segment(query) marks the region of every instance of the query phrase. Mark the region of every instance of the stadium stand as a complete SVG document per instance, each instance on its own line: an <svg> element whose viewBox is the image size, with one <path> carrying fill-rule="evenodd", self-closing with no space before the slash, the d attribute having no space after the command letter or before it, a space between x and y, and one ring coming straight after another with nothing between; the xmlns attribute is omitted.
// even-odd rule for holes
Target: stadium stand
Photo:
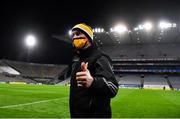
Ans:
<svg viewBox="0 0 180 119"><path fill-rule="evenodd" d="M15 83L13 82L20 83L34 84L38 83L36 81L32 80L29 78L24 78L20 76L16 75L11 76L13 75L11 75L0 73L0 83Z"/></svg>
<svg viewBox="0 0 180 119"><path fill-rule="evenodd" d="M162 76L160 75L146 75L144 78L144 88L162 88L162 90L165 86L166 89L169 89L169 86L166 79Z"/></svg>
<svg viewBox="0 0 180 119"><path fill-rule="evenodd" d="M178 52L180 49L179 44L175 43L158 43L154 44L153 43L149 44L121 44L113 46L102 47L102 50L111 56L111 58L116 59L180 59L180 54ZM110 52L113 51L115 52Z"/></svg>
<svg viewBox="0 0 180 119"><path fill-rule="evenodd" d="M66 85L70 84L70 77L66 78L68 79L62 81L55 85Z"/></svg>
<svg viewBox="0 0 180 119"><path fill-rule="evenodd" d="M102 50L108 54L109 54L112 60L114 72L117 78L123 80L120 82L120 86L126 86L121 84L124 83L130 84L135 81L133 79L139 80L138 79L136 75L140 75L143 74L145 78L140 78L139 81L142 88L158 88L162 89L163 87L167 88L171 88L171 89L179 87L178 82L178 78L176 79L175 83L176 85L173 84L174 80L173 78L173 82L172 82L170 78L164 78L165 75L175 75L177 76L175 77L180 77L180 54L178 53L180 50L180 44L170 41L172 42L164 43L166 42L160 43L151 42L147 43L124 43L112 46L102 47ZM122 75L121 79L117 76ZM133 86L131 85L125 85L131 87Z"/></svg>
<svg viewBox="0 0 180 119"><path fill-rule="evenodd" d="M21 62L13 61L5 60L4 62L18 71L21 72L21 75L26 76L32 77L36 77L43 78L41 77L48 78L53 78L60 72L64 70L65 67L66 69L67 65L59 65L47 64L43 64L31 63Z"/></svg>
<svg viewBox="0 0 180 119"><path fill-rule="evenodd" d="M127 74L125 75L124 75L120 77L118 82L121 88L122 87L133 87L140 88L141 86L141 77L139 75Z"/></svg>
<svg viewBox="0 0 180 119"><path fill-rule="evenodd" d="M0 60L0 80L1 84L3 82L9 83L14 82L33 84L54 84L60 82L65 79L64 75L66 75L67 65L42 64L32 63L21 62L6 60Z"/></svg>
<svg viewBox="0 0 180 119"><path fill-rule="evenodd" d="M0 73L5 73L5 72L10 74L19 75L20 73L14 69L5 64L4 62L0 61Z"/></svg>
<svg viewBox="0 0 180 119"><path fill-rule="evenodd" d="M178 89L180 89L180 77L176 75L172 76L169 76L168 78L173 88Z"/></svg>

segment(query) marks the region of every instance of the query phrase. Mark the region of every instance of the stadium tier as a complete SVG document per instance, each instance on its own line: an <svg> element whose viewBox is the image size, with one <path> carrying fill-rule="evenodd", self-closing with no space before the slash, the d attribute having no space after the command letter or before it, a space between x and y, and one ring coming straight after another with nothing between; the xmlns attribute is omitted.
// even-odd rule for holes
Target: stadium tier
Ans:
<svg viewBox="0 0 180 119"><path fill-rule="evenodd" d="M167 81L163 76L159 75L148 75L144 77L144 88L164 88L169 89L170 88L167 82Z"/></svg>
<svg viewBox="0 0 180 119"><path fill-rule="evenodd" d="M65 72L67 68L67 65L61 65L43 64L31 63L21 62L6 60L1 60L0 63L0 82L6 82L10 83L13 82L26 83L43 84L52 84L60 82L65 79L64 78Z"/></svg>
<svg viewBox="0 0 180 119"><path fill-rule="evenodd" d="M156 60L161 59L180 59L180 54L178 53L180 50L180 44L178 43L153 43L155 44L150 43L148 44L121 44L113 46L102 47L102 49L114 59L152 59Z"/></svg>
<svg viewBox="0 0 180 119"><path fill-rule="evenodd" d="M169 28L171 29L159 30L158 29L148 32L144 30L138 30L136 29L128 32L118 33L114 32L102 33L96 34L96 39L98 43L102 50L110 56L112 60L113 68L114 72L119 83L120 87L127 87L150 88L164 88L178 89L180 88L179 84L180 74L180 53L179 55L180 47L180 43L179 28ZM169 76L173 76L172 80Z"/></svg>
<svg viewBox="0 0 180 119"><path fill-rule="evenodd" d="M58 75L58 73L63 71L67 66L68 65L59 65L45 64L29 63L24 62L20 62L5 60L4 62L8 65L12 67L21 73L21 75L25 76L41 78L53 78Z"/></svg>
<svg viewBox="0 0 180 119"><path fill-rule="evenodd" d="M10 74L19 75L20 73L7 65L2 61L0 61L0 73L4 73L5 72Z"/></svg>
<svg viewBox="0 0 180 119"><path fill-rule="evenodd" d="M168 88L175 89L179 89L180 87L178 82L180 78L180 61L177 59L170 58L170 59L130 59L122 59L118 58L120 59L113 59L112 61L113 65L113 69L116 76L119 82L121 88L122 87L130 87L149 88L157 88L164 89L162 88L170 89ZM171 78L169 77L170 75L171 77Z"/></svg>
<svg viewBox="0 0 180 119"><path fill-rule="evenodd" d="M176 75L172 76L169 76L168 78L173 88L180 89L180 77Z"/></svg>
<svg viewBox="0 0 180 119"><path fill-rule="evenodd" d="M119 78L118 82L121 88L122 87L135 87L140 88L141 86L141 77L138 75L126 74L128 75L123 75L119 76L118 80Z"/></svg>
<svg viewBox="0 0 180 119"><path fill-rule="evenodd" d="M69 85L70 83L70 77L66 79L56 84L59 85Z"/></svg>
<svg viewBox="0 0 180 119"><path fill-rule="evenodd" d="M37 82L29 78L22 77L17 75L12 75L14 76L11 75L0 73L0 83L13 83L26 84L26 83L29 84L36 84Z"/></svg>

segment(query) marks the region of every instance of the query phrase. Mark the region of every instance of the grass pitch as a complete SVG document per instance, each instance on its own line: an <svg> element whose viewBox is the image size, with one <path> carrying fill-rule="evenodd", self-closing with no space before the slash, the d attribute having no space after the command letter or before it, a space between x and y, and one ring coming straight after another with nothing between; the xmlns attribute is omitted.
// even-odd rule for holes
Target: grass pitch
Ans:
<svg viewBox="0 0 180 119"><path fill-rule="evenodd" d="M45 118L43 117L50 118L70 118L69 109L69 103L68 105L69 97L69 87L59 86L35 85L24 85L0 84L0 118ZM180 118L180 92L176 91L151 90L129 89L119 89L118 95L114 98L113 98L111 103L112 109L112 116L115 118L132 118L130 117L137 118Z"/></svg>

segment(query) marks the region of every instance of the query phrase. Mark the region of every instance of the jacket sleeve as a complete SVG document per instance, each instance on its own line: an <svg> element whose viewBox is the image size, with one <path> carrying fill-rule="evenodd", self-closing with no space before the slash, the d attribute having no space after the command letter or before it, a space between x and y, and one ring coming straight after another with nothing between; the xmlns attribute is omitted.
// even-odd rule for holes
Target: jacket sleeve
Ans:
<svg viewBox="0 0 180 119"><path fill-rule="evenodd" d="M117 94L118 90L118 83L116 79L112 70L112 67L109 62L107 58L103 56L100 59L99 58L95 64L95 72L93 76L94 80L90 88L93 93L94 94L100 96L112 98L113 97Z"/></svg>

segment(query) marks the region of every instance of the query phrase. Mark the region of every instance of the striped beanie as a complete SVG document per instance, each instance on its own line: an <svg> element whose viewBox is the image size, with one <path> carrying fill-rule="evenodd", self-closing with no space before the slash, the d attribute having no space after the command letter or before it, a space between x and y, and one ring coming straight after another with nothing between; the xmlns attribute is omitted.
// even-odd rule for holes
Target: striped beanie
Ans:
<svg viewBox="0 0 180 119"><path fill-rule="evenodd" d="M81 32L87 36L88 36L89 41L92 43L93 41L93 31L91 27L83 23L82 23L75 25L72 29L72 31L77 29L81 31Z"/></svg>

